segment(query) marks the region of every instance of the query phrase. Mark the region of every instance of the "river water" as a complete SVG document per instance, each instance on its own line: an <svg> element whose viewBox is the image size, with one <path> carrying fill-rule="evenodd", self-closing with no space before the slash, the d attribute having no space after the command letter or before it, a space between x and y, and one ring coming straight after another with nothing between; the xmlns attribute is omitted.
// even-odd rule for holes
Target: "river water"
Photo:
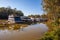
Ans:
<svg viewBox="0 0 60 40"><path fill-rule="evenodd" d="M12 30L14 31L10 30L0 30L0 40L38 40L44 33L45 32L49 31L48 30L48 28L45 24L41 23L39 24L30 25L27 27L23 28L19 30Z"/></svg>

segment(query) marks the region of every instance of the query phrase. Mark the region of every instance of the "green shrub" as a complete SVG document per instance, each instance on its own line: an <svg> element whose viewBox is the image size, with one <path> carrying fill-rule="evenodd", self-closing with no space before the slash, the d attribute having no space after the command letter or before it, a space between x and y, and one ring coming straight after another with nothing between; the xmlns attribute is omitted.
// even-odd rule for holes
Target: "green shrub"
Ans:
<svg viewBox="0 0 60 40"><path fill-rule="evenodd" d="M60 28L58 28L50 32L46 32L45 35L39 40L60 40Z"/></svg>

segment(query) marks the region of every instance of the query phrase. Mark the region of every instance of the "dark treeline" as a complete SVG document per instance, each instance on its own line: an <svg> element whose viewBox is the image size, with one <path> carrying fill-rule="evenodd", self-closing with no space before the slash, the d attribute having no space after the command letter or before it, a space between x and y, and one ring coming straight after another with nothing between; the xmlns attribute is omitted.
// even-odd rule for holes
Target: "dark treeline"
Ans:
<svg viewBox="0 0 60 40"><path fill-rule="evenodd" d="M36 18L40 18L40 15L28 15L28 17Z"/></svg>
<svg viewBox="0 0 60 40"><path fill-rule="evenodd" d="M48 18L46 14L41 14L43 15L28 15L28 17L37 18Z"/></svg>
<svg viewBox="0 0 60 40"><path fill-rule="evenodd" d="M8 19L8 16L12 14L15 15L19 16L23 16L23 12L20 10L15 9L17 8L12 9L11 7L4 8L6 7L1 7L0 10L0 19Z"/></svg>

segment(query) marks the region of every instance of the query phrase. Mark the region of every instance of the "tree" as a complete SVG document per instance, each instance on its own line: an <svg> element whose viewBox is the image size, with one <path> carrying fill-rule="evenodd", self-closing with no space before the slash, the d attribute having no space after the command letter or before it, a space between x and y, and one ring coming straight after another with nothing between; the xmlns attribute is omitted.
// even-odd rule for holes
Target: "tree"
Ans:
<svg viewBox="0 0 60 40"><path fill-rule="evenodd" d="M58 19L60 18L60 0L43 0L43 8L46 13L47 13L48 19L49 17L52 21L52 18L55 22L56 23L60 24L58 23Z"/></svg>
<svg viewBox="0 0 60 40"><path fill-rule="evenodd" d="M8 15L12 15L11 14L18 16L23 16L24 15L22 11L21 10L17 10L15 7L15 9L11 9L11 7L6 7L8 8L2 7L0 9L0 19L8 19Z"/></svg>
<svg viewBox="0 0 60 40"><path fill-rule="evenodd" d="M42 14L41 17L44 18L48 18L46 14Z"/></svg>
<svg viewBox="0 0 60 40"><path fill-rule="evenodd" d="M39 18L40 18L40 15L29 15L28 17Z"/></svg>
<svg viewBox="0 0 60 40"><path fill-rule="evenodd" d="M43 4L44 10L47 14L47 16L49 19L54 21L55 22L50 21L47 23L46 24L48 25L49 29L50 30L46 33L45 34L40 40L59 40L60 38L60 24L59 26L60 22L59 23L60 15L60 0L43 0Z"/></svg>

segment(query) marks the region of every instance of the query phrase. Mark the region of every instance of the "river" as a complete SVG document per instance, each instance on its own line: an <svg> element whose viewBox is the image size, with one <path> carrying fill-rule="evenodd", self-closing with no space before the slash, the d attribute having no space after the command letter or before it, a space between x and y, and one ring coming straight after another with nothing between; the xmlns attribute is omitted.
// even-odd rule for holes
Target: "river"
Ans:
<svg viewBox="0 0 60 40"><path fill-rule="evenodd" d="M38 40L44 33L45 32L49 31L48 30L48 28L45 24L41 23L39 24L29 25L29 26L19 30L12 30L14 31L10 30L0 30L0 40Z"/></svg>

